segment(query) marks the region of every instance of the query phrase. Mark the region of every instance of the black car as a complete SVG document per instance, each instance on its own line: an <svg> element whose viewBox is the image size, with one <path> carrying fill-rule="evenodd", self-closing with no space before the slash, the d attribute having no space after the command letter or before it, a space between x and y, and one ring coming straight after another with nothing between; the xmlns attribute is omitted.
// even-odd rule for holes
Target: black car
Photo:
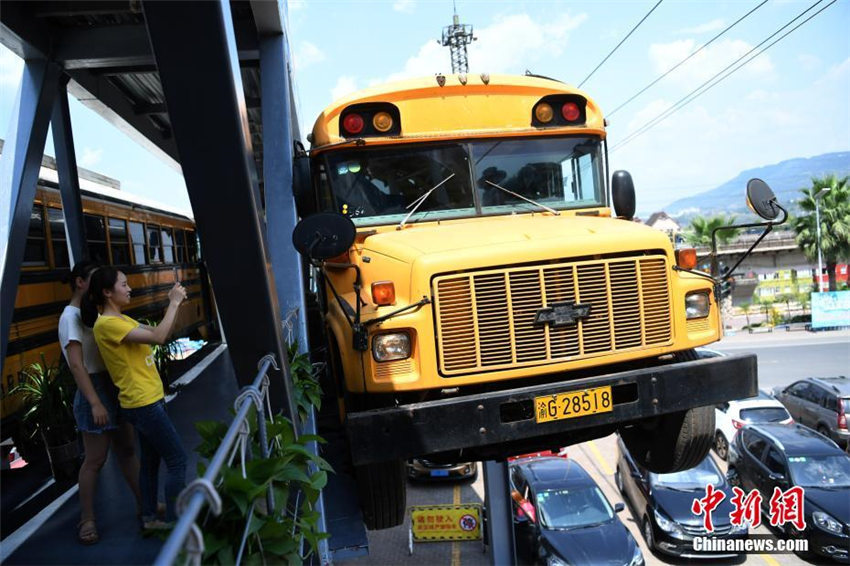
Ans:
<svg viewBox="0 0 850 566"><path fill-rule="evenodd" d="M412 480L437 481L468 480L473 482L477 479L478 471L477 462L444 463L442 462L436 462L422 458L408 460L406 464L408 478Z"/></svg>
<svg viewBox="0 0 850 566"><path fill-rule="evenodd" d="M730 501L733 495L730 485L710 455L692 469L668 474L657 474L649 472L636 464L622 441L618 438L619 456L615 473L615 483L629 505L650 549L663 553L691 558L707 558L716 559L736 555L701 552L695 552L693 548L694 537L745 538L749 535L747 525L739 526L732 525L729 514L734 508ZM713 532L710 536L705 528L703 516L694 514L691 508L694 500L704 497L708 483L726 495L712 514Z"/></svg>
<svg viewBox="0 0 850 566"><path fill-rule="evenodd" d="M850 548L850 458L830 439L802 425L786 426L770 424L744 426L736 436L729 453L729 480L747 490L757 489L762 497L763 517L768 517L769 502L777 486L784 492L795 485L804 488L804 516L806 527L804 532L798 532L793 525L786 524L784 530L789 537L801 536L809 540L809 551L841 561L850 563L848 552Z"/></svg>
<svg viewBox="0 0 850 566"><path fill-rule="evenodd" d="M622 502L612 507L600 489L586 471L574 460L557 457L545 457L522 460L510 465L511 492L517 553L523 563L532 562L551 566L606 565L642 566L644 562L640 548L628 530L615 515L624 508Z"/></svg>

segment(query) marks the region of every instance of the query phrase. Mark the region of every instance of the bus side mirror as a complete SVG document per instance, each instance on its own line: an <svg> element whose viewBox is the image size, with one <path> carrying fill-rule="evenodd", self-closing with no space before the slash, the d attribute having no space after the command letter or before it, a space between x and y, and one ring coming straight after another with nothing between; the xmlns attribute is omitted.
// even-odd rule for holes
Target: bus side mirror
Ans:
<svg viewBox="0 0 850 566"><path fill-rule="evenodd" d="M636 202L634 187L632 179L629 172L620 170L622 171L615 171L612 176L612 198L616 216L628 220L632 220L635 214Z"/></svg>
<svg viewBox="0 0 850 566"><path fill-rule="evenodd" d="M293 176L292 181L293 195L295 202L297 214L301 218L305 218L317 212L312 187L310 164L309 156L305 152L301 155L296 154L293 161Z"/></svg>

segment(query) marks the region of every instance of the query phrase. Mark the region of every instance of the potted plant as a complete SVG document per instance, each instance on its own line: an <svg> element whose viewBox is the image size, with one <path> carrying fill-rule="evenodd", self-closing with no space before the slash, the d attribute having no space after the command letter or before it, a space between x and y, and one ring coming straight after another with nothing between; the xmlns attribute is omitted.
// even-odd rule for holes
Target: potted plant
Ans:
<svg viewBox="0 0 850 566"><path fill-rule="evenodd" d="M79 469L80 453L73 411L73 403L76 387L69 368L64 364L47 364L43 354L41 363L34 363L24 370L20 382L10 393L21 395L24 423L30 427L32 437L39 435L44 443L50 461L52 473L57 481L75 478Z"/></svg>

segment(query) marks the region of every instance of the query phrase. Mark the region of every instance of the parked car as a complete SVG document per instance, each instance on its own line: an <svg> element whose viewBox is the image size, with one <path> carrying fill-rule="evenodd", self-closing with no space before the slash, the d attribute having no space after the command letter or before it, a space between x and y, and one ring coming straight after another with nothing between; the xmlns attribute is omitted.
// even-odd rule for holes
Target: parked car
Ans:
<svg viewBox="0 0 850 566"><path fill-rule="evenodd" d="M617 565L642 566L644 560L637 542L616 515L625 508L622 502L612 506L590 476L576 461L558 457L542 457L518 461L509 465L515 536L518 558L549 566L578 565Z"/></svg>
<svg viewBox="0 0 850 566"><path fill-rule="evenodd" d="M784 491L796 485L804 488L804 516L806 527L804 532L799 532L791 524L784 527L787 536L801 536L809 540L809 551L841 561L850 563L850 458L830 439L802 425L785 426L773 424L747 425L736 435L730 455L728 475L731 482L738 484L747 491L756 489L761 493L764 513L769 513L769 502L776 486Z"/></svg>
<svg viewBox="0 0 850 566"><path fill-rule="evenodd" d="M847 446L850 439L850 430L848 430L848 414L850 414L850 379L842 375L841 377L809 378L796 382L786 388L778 387L774 389L775 398L782 402L796 421L813 429L830 438L841 446Z"/></svg>
<svg viewBox="0 0 850 566"><path fill-rule="evenodd" d="M477 477L478 470L476 462L448 463L440 463L425 459L413 459L407 461L407 473L409 478L413 480L469 480L474 481Z"/></svg>
<svg viewBox="0 0 850 566"><path fill-rule="evenodd" d="M568 458L568 451L567 447L562 447L557 452L550 450L539 451L537 452L525 453L508 457L507 460L510 463L519 460L531 458L548 457L557 457Z"/></svg>
<svg viewBox="0 0 850 566"><path fill-rule="evenodd" d="M732 526L729 514L734 508L730 501L733 494L730 485L710 455L692 469L669 474L654 474L640 467L632 458L621 439L618 438L619 455L615 475L616 485L629 505L649 547L662 553L689 558L707 558L714 559L736 556L732 554L700 553L693 552L693 538L708 535L702 516L694 514L691 508L693 500L705 496L707 484L711 484L726 496L712 514L714 531L711 536L719 538L747 538L748 526Z"/></svg>
<svg viewBox="0 0 850 566"><path fill-rule="evenodd" d="M793 419L783 404L767 393L760 391L756 397L726 402L715 407L715 424L716 428L714 446L715 453L723 460L727 460L729 444L737 432L746 424L769 423L792 424Z"/></svg>

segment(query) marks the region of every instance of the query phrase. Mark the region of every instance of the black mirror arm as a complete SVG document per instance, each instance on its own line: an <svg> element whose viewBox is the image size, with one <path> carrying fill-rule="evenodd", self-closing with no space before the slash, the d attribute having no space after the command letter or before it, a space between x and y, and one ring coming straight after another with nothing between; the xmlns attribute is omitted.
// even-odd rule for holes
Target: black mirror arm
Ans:
<svg viewBox="0 0 850 566"><path fill-rule="evenodd" d="M773 205L780 209L783 215L781 220L757 223L721 226L712 230L711 267L711 273L720 281L725 280L750 254L762 240L768 234L772 231L773 227L783 224L787 220L788 216L786 209L774 201ZM719 231L728 229L739 228L748 228L751 227L767 227L761 235L727 272L721 276L718 272L717 257L717 245L716 236Z"/></svg>
<svg viewBox="0 0 850 566"><path fill-rule="evenodd" d="M328 283L334 296L343 312L353 331L353 349L360 351L364 351L368 350L368 334L365 326L360 321L362 299L360 295L362 285L361 272L359 266L349 263L333 263L325 262L323 266L342 269L354 269L356 274L353 286L356 297L355 311L353 320L346 311L343 300L339 295L327 276L325 279Z"/></svg>
<svg viewBox="0 0 850 566"><path fill-rule="evenodd" d="M413 304L403 307L385 315L384 316L367 321L362 326L367 327L375 324L379 324L391 318L408 311L419 308L427 304L431 304L431 300L425 295L421 300Z"/></svg>

